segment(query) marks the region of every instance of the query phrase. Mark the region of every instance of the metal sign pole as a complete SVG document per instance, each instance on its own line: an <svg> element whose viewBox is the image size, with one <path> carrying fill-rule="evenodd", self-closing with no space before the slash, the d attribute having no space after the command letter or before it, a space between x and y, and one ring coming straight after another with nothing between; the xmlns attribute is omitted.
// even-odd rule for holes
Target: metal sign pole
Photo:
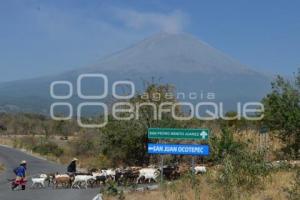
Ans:
<svg viewBox="0 0 300 200"><path fill-rule="evenodd" d="M163 184L163 171L164 161L164 157L165 156L161 155L161 184Z"/></svg>
<svg viewBox="0 0 300 200"><path fill-rule="evenodd" d="M195 158L196 157L192 156L192 172L193 184L193 188L195 188Z"/></svg>
<svg viewBox="0 0 300 200"><path fill-rule="evenodd" d="M266 147L264 147L265 151L265 161L269 160L268 159L268 132L267 132L263 135L265 135L265 142L264 146Z"/></svg>
<svg viewBox="0 0 300 200"><path fill-rule="evenodd" d="M160 181L162 186L163 182L163 172L164 160L164 156L165 155L161 154L161 168L160 166L161 172L161 180ZM161 143L161 140L159 140L159 143Z"/></svg>
<svg viewBox="0 0 300 200"><path fill-rule="evenodd" d="M192 156L192 171L194 175L195 173L195 158L196 157Z"/></svg>
<svg viewBox="0 0 300 200"><path fill-rule="evenodd" d="M260 144L261 152L265 153L264 154L264 161L268 160L267 159L268 148L268 144L267 144L269 128L266 126L262 126L260 129Z"/></svg>

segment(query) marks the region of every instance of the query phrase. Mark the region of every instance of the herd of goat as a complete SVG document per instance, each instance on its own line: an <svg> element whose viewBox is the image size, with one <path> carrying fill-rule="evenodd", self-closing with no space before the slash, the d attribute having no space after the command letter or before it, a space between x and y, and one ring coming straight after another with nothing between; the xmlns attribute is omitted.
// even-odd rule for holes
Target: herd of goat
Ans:
<svg viewBox="0 0 300 200"><path fill-rule="evenodd" d="M48 187L52 185L54 189L59 188L81 188L96 187L101 185L101 184L105 185L108 181L112 181L120 185L124 185L157 182L157 178L161 175L161 169L156 167L149 167L145 168L139 167L129 167L122 169L103 169L99 170L95 169L88 171L90 172L84 173L80 172L72 174L63 174L55 173L45 174L41 174L37 177L31 178L32 182L32 188L41 188ZM163 175L166 180L174 180L180 177L186 170L176 166L164 166L162 172L163 170ZM206 172L206 166L195 166L193 170L195 174L204 173Z"/></svg>

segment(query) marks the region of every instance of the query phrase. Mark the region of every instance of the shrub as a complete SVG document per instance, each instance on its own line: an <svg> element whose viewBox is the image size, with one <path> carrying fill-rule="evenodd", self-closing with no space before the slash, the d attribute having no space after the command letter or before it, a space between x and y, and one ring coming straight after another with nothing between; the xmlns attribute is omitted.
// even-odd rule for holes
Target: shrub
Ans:
<svg viewBox="0 0 300 200"><path fill-rule="evenodd" d="M106 183L108 184L104 191L101 192L103 192L107 195L109 196L113 196L120 200L124 200L125 198L124 191L118 187L116 182L110 180Z"/></svg>
<svg viewBox="0 0 300 200"><path fill-rule="evenodd" d="M240 142L235 142L233 139L230 143L235 143L234 148L231 149L232 145L225 145L227 151L223 153L224 157L221 162L222 166L223 166L219 173L218 185L223 189L224 195L222 198L229 199L242 199L256 189L262 189L263 183L264 178L270 173L268 166L264 160L264 152L252 152L247 148L247 144Z"/></svg>
<svg viewBox="0 0 300 200"><path fill-rule="evenodd" d="M60 157L63 153L63 149L61 148L56 144L51 142L47 142L47 143L34 146L32 149L33 151L42 155L53 155L57 157Z"/></svg>
<svg viewBox="0 0 300 200"><path fill-rule="evenodd" d="M82 154L83 153L87 156L91 155L93 156L99 153L99 137L97 134L89 133L84 133L86 134L79 135L79 137L72 141L70 141L71 149L73 154L77 156Z"/></svg>
<svg viewBox="0 0 300 200"><path fill-rule="evenodd" d="M223 188L224 192L224 199L243 199L245 196L242 197L241 195L247 195L256 189L263 189L263 181L265 177L269 174L268 168L263 159L263 155L259 153L254 153L242 151L234 155L226 155L223 161L223 167L219 174L220 178L218 182L221 187Z"/></svg>

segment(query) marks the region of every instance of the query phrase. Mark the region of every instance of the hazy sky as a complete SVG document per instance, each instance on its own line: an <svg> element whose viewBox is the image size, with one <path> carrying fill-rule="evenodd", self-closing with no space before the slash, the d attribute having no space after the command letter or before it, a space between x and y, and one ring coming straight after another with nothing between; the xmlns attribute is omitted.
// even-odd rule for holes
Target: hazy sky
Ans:
<svg viewBox="0 0 300 200"><path fill-rule="evenodd" d="M197 0L193 1L185 0L130 0L125 1L81 0L0 0L0 82L28 78L57 73L95 63L101 57L126 47L148 36L160 31L173 32L187 32L217 48L255 69L269 73L278 73L290 75L300 67L300 0L230 0L224 1L218 0Z"/></svg>

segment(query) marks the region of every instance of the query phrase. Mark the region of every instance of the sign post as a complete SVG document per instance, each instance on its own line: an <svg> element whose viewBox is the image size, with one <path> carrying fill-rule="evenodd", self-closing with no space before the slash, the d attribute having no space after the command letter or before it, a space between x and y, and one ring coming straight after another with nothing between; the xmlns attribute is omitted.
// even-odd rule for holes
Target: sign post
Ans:
<svg viewBox="0 0 300 200"><path fill-rule="evenodd" d="M164 155L160 155L161 159L161 169L160 167L161 171L161 181L160 179L161 183L162 185L163 183L163 179L164 171L163 173L164 169L163 170L164 162ZM159 140L159 143L161 143L161 140Z"/></svg>
<svg viewBox="0 0 300 200"><path fill-rule="evenodd" d="M206 128L189 129L167 128L148 128L148 139L159 139L159 144L153 143L148 143L148 154L161 154L161 185L163 181L164 154L177 155L192 155L192 164L193 182L193 186L195 186L195 156L208 156L210 153L209 145L189 144L162 144L161 140L164 139L188 140L208 140L209 134L210 134L210 130Z"/></svg>
<svg viewBox="0 0 300 200"><path fill-rule="evenodd" d="M179 155L183 155L202 156L207 156L210 154L210 150L208 145L184 144L161 144L149 143L148 146L148 153L151 154L160 154Z"/></svg>
<svg viewBox="0 0 300 200"><path fill-rule="evenodd" d="M161 155L161 185L163 182L163 178L164 172L163 174L164 169L163 171L164 161L164 155Z"/></svg>
<svg viewBox="0 0 300 200"><path fill-rule="evenodd" d="M268 154L268 134L269 128L266 126L262 126L259 131L260 133L260 147L261 151L265 152L264 153L264 159L267 160Z"/></svg>
<svg viewBox="0 0 300 200"><path fill-rule="evenodd" d="M195 175L196 177L195 170L195 158L196 157L192 156L192 185L193 189L195 189L196 179L196 178ZM195 193L195 199L198 199L196 198L197 192L195 192Z"/></svg>
<svg viewBox="0 0 300 200"><path fill-rule="evenodd" d="M194 140L208 140L209 133L209 129L181 129L163 128L149 128L148 131L148 138L151 139L175 139Z"/></svg>

